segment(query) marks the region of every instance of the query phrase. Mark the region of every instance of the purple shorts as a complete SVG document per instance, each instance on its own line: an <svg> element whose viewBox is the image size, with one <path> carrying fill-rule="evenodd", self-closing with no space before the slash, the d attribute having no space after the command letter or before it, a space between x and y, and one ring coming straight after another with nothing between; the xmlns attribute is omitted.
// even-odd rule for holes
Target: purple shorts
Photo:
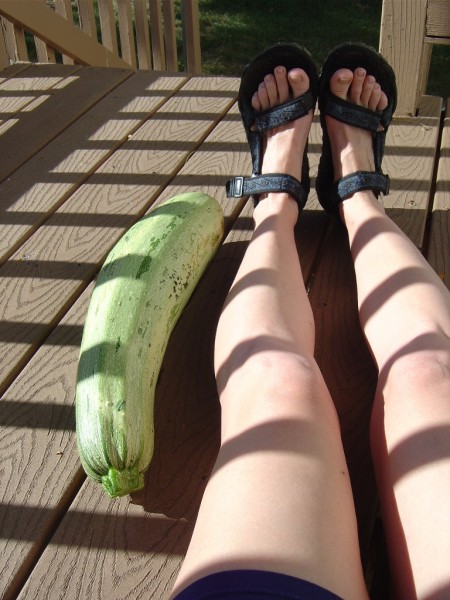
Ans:
<svg viewBox="0 0 450 600"><path fill-rule="evenodd" d="M273 572L254 570L231 570L212 574L196 581L182 591L176 596L175 600L267 600L342 600L339 596L315 584L287 575Z"/></svg>

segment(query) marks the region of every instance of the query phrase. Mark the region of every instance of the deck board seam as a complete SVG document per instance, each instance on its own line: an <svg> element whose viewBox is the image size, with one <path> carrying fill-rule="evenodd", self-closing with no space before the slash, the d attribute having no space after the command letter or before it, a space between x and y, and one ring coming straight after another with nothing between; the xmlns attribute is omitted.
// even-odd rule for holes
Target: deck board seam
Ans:
<svg viewBox="0 0 450 600"><path fill-rule="evenodd" d="M71 189L61 195L59 199L51 208L51 209L41 221L35 223L33 227L22 238L12 245L11 249L0 259L0 267L6 263L20 248L24 244L36 233L40 227L44 226L53 216L71 197L83 185L109 160L114 153L119 151L128 142L128 138L125 138L110 150L96 163L84 175ZM187 76L184 80L166 96L164 100L149 112L148 116L129 130L128 137L132 136L160 110L189 80L192 76ZM91 110L109 94L114 91L115 87L83 113L79 115L75 121L69 125L35 154L26 161L31 160L61 135L62 135L79 119L85 114ZM124 81L118 83L118 85L123 85ZM23 165L18 167L19 170Z"/></svg>
<svg viewBox="0 0 450 600"><path fill-rule="evenodd" d="M445 124L446 116L445 103L444 108L441 112L434 156L432 177L431 182L429 196L429 200L426 221L421 252L426 259L429 254L429 249L432 217L436 192L440 157L442 140Z"/></svg>

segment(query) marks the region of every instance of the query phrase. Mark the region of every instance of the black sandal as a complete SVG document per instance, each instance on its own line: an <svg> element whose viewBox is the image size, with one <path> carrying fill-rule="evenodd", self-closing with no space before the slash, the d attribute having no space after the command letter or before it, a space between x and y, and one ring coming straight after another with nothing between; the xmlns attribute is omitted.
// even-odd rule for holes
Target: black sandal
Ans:
<svg viewBox="0 0 450 600"><path fill-rule="evenodd" d="M323 148L318 170L316 189L319 201L323 208L331 214L338 215L339 203L360 190L372 190L378 199L380 193L387 195L389 191L389 176L382 173L381 164L384 152L386 134L396 107L397 91L394 71L384 58L375 50L363 44L349 43L335 48L328 56L322 68L319 84L319 101L320 119L323 132ZM375 172L359 171L346 176L335 183L331 148L325 118L326 114L344 123L365 129L372 133L375 165ZM388 98L388 106L382 111L374 111L339 98L331 93L329 87L330 79L337 70L344 68L354 71L358 67L364 68L368 74L373 75Z"/></svg>
<svg viewBox="0 0 450 600"><path fill-rule="evenodd" d="M295 43L272 45L253 59L245 68L242 75L238 98L238 104L250 149L252 160L252 177L234 177L226 183L227 196L236 198L249 195L253 196L255 207L258 202L260 194L271 192L288 192L297 202L301 210L304 206L310 189L309 166L306 148L302 161L302 183L291 175L277 173L261 174L264 134L268 130L278 127L306 115L315 105L318 92L318 77L315 65L309 53ZM284 66L288 71L294 68L302 68L309 77L310 87L306 93L281 105L259 112L254 110L251 103L253 95L266 75L272 74L277 66Z"/></svg>

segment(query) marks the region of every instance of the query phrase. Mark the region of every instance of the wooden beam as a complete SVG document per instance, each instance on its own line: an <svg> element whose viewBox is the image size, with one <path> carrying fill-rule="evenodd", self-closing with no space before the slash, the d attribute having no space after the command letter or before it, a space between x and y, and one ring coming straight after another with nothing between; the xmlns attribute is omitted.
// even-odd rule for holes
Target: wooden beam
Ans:
<svg viewBox="0 0 450 600"><path fill-rule="evenodd" d="M428 0L426 31L427 36L438 38L450 38L450 0Z"/></svg>
<svg viewBox="0 0 450 600"><path fill-rule="evenodd" d="M112 52L118 56L118 47L114 9L112 2L109 0L98 0L98 5L100 20L101 35L102 39L102 44Z"/></svg>
<svg viewBox="0 0 450 600"><path fill-rule="evenodd" d="M55 0L55 9L56 13L60 15L64 18L71 24L73 23L72 9L70 0ZM62 59L64 64L70 64L70 65L74 64L74 60L65 54L62 54Z"/></svg>
<svg viewBox="0 0 450 600"><path fill-rule="evenodd" d="M151 37L151 42L153 65L154 70L165 70L166 66L164 46L164 38L162 24L162 14L161 5L159 0L149 0L150 23Z"/></svg>
<svg viewBox="0 0 450 600"><path fill-rule="evenodd" d="M69 56L81 64L96 66L105 66L121 68L130 68L128 64L82 31L70 23L46 5L30 1L17 2L13 0L0 0L0 14L17 26L28 30L59 51Z"/></svg>
<svg viewBox="0 0 450 600"><path fill-rule="evenodd" d="M427 0L383 0L380 34L380 51L392 66L396 74L399 93L396 115L415 115L420 102L420 98L425 92L431 56L431 46L425 42L427 9Z"/></svg>
<svg viewBox="0 0 450 600"><path fill-rule="evenodd" d="M187 72L195 74L201 74L201 53L200 36L199 15L198 0L182 0L183 37L185 52L185 59L186 63L185 68Z"/></svg>
<svg viewBox="0 0 450 600"><path fill-rule="evenodd" d="M28 54L25 41L24 33L21 27L3 18L4 36L7 53L11 61L14 62L28 61Z"/></svg>
<svg viewBox="0 0 450 600"><path fill-rule="evenodd" d="M3 22L0 18L0 69L7 67L10 63L9 58L6 47L5 36L5 31L3 27Z"/></svg>
<svg viewBox="0 0 450 600"><path fill-rule="evenodd" d="M178 71L178 60L176 36L174 0L164 0L162 4L164 27L164 42L166 61L166 69L169 70Z"/></svg>
<svg viewBox="0 0 450 600"><path fill-rule="evenodd" d="M136 29L136 40L139 69L150 70L151 68L150 46L149 29L149 25L147 11L147 6L145 0L134 0L135 19Z"/></svg>
<svg viewBox="0 0 450 600"><path fill-rule="evenodd" d="M121 53L124 60L135 70L136 68L136 55L133 28L133 20L132 18L130 2L121 1L117 6L118 10L119 30L121 46Z"/></svg>

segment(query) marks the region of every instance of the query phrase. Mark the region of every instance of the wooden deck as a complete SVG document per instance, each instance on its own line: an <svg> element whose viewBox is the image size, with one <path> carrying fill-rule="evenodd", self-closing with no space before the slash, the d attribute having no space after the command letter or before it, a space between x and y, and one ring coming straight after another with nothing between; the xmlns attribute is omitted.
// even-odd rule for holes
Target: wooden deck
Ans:
<svg viewBox="0 0 450 600"><path fill-rule="evenodd" d="M212 350L218 314L252 232L251 202L226 200L223 185L230 175L250 172L250 159L235 101L238 79L72 66L18 64L0 72L0 300L1 304L0 443L0 598L5 599L164 599L171 588L187 547L202 493L219 444L219 410L212 365ZM226 217L226 238L175 329L164 360L156 400L156 450L143 493L115 500L109 499L98 485L86 479L79 463L75 438L74 399L75 376L83 322L97 272L110 248L131 225L158 202L186 190L202 190L220 200ZM317 356L338 409L355 496L363 561L376 597L379 570L372 551L377 505L368 441L368 426L376 374L359 326L354 275L344 228L323 213L313 192L297 226L299 251L317 326ZM442 120L441 99L426 98L419 117L396 120L390 129L384 165L392 180L392 192L384 201L392 217L420 248L443 279L450 285L450 256L448 246L450 230L450 121ZM320 128L316 119L311 133L310 152L313 177L316 171L321 147Z"/></svg>

